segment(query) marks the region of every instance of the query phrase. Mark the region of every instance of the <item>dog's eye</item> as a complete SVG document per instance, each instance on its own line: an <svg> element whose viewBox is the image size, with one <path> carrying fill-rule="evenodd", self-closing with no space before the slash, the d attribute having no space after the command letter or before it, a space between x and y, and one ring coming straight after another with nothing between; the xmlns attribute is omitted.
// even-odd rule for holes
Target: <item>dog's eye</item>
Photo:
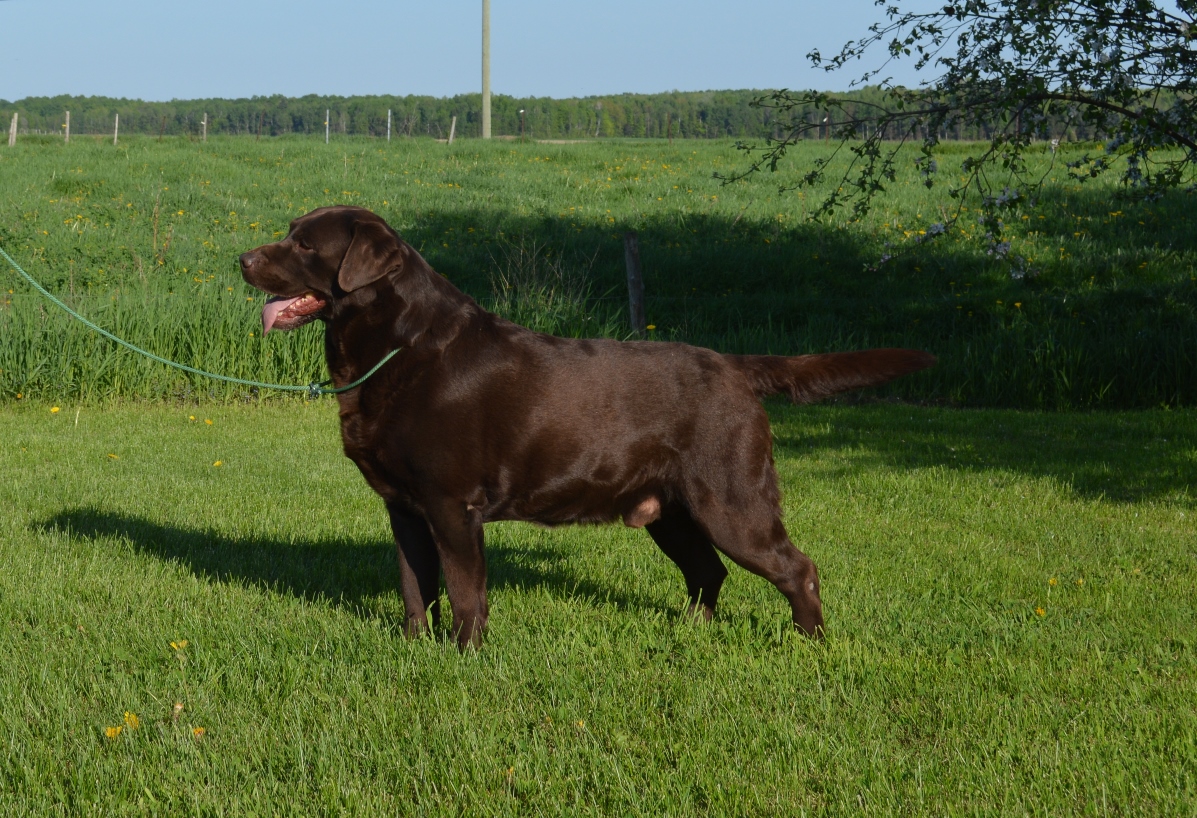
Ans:
<svg viewBox="0 0 1197 818"><path fill-rule="evenodd" d="M313 249L303 238L296 238L295 240L297 244L302 250L309 251Z"/></svg>

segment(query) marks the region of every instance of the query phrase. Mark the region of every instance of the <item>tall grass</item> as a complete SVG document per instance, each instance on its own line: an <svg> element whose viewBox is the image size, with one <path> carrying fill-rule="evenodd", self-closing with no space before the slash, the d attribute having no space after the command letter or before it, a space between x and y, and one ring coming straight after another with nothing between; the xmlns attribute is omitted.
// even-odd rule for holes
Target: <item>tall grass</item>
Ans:
<svg viewBox="0 0 1197 818"><path fill-rule="evenodd" d="M1134 205L1100 180L1082 188L1056 173L1039 208L1010 212L1008 234L1038 274L1017 280L1004 262L990 257L966 210L961 229L932 243L917 243L921 231L944 218L942 188L928 192L913 168L906 168L867 219L811 222L805 195L776 193L777 176L722 187L710 174L742 167L743 159L728 142L601 142L567 145L360 139L329 146L302 139L214 139L207 143L132 138L117 148L101 142L28 139L0 153L0 243L40 280L110 329L168 358L229 375L304 384L322 371L318 326L261 339L256 316L262 297L241 283L235 262L240 252L284 235L289 220L317 206L349 202L381 213L441 271L489 307L536 329L566 335L626 335L622 231L639 231L652 335L731 351L788 353L893 345L925 348L940 356L939 367L893 384L885 394L953 404L1043 408L1176 406L1197 404L1197 256L1187 194ZM62 318L13 275L0 293L0 401L27 396L243 398L248 390L190 378L135 358ZM957 165L964 146L945 146L940 167ZM808 162L824 147L802 144L794 156ZM1050 153L1032 158L1048 168Z"/></svg>

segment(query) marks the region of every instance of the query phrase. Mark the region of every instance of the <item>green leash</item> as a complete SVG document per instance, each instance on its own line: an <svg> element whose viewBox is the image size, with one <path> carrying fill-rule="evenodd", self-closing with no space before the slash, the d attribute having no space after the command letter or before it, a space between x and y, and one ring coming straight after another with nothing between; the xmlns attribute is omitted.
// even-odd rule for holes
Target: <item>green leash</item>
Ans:
<svg viewBox="0 0 1197 818"><path fill-rule="evenodd" d="M163 364L194 374L222 381L248 386L293 392L305 392L313 399L321 395L342 393L358 387L377 372L384 364L401 351L401 347L391 351L364 375L346 386L335 388L327 388L334 381L313 382L305 386L272 384L232 377L208 372L168 360L123 340L93 323L75 311L48 291L23 269L1 246L0 253L19 274L39 292L49 300L94 331L130 350Z"/></svg>

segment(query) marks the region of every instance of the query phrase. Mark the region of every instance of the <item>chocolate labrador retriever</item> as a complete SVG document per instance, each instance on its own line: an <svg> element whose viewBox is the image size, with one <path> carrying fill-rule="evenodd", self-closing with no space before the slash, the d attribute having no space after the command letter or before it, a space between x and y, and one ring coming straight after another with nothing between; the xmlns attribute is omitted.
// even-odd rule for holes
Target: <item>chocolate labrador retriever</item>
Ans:
<svg viewBox="0 0 1197 818"><path fill-rule="evenodd" d="M488 616L482 524L502 519L549 524L622 522L645 529L683 574L693 612L710 619L727 572L718 552L773 583L789 601L795 626L814 636L824 625L816 565L790 542L782 522L769 421L758 398L780 392L803 404L846 390L875 385L933 365L935 357L922 351L891 349L788 357L727 355L678 343L564 339L527 330L485 310L437 273L377 215L357 207L327 207L294 220L286 238L240 256L244 280L272 296L263 310L264 330L292 330L317 319L324 321L327 364L337 386L352 383L394 349L403 350L363 384L338 396L344 450L386 504L398 549L408 634L421 632L438 617L439 578L443 572L459 646L478 644Z"/></svg>

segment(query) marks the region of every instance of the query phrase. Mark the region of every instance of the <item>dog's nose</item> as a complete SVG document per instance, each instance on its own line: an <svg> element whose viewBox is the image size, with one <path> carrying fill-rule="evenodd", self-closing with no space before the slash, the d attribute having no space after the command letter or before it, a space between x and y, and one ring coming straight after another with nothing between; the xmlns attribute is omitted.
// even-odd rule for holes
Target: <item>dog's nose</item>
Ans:
<svg viewBox="0 0 1197 818"><path fill-rule="evenodd" d="M250 272L254 265L260 261L260 256L254 251L249 251L242 254L239 258L243 272Z"/></svg>

